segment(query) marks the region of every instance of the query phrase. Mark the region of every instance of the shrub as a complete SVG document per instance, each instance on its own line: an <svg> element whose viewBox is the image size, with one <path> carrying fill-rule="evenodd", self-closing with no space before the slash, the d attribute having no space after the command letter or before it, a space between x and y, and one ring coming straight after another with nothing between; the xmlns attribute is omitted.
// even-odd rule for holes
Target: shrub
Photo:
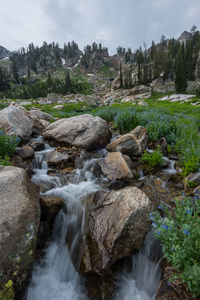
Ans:
<svg viewBox="0 0 200 300"><path fill-rule="evenodd" d="M108 122L110 122L114 121L115 117L116 117L119 111L119 109L115 107L109 106L110 107L105 107L101 109L94 113L95 116L99 116L100 117Z"/></svg>
<svg viewBox="0 0 200 300"><path fill-rule="evenodd" d="M163 162L163 153L162 153L160 145L158 145L157 148L157 150L155 150L150 154L145 150L144 154L143 154L141 159L142 163L146 163L153 167L161 165Z"/></svg>
<svg viewBox="0 0 200 300"><path fill-rule="evenodd" d="M171 278L181 278L182 282L187 284L190 291L196 296L200 294L200 220L199 216L200 212L200 199L198 194L192 199L183 195L182 200L178 199L173 200L175 207L174 213L166 207L158 207L166 213L167 217L163 219L158 211L151 214L151 218L156 229L155 234L156 238L161 241L162 248L164 255L171 264L179 272Z"/></svg>
<svg viewBox="0 0 200 300"><path fill-rule="evenodd" d="M20 139L14 135L12 135L10 136L5 134L5 130L0 130L0 155L1 159L7 157L5 156L9 156L13 154L18 144Z"/></svg>
<svg viewBox="0 0 200 300"><path fill-rule="evenodd" d="M115 126L120 132L124 133L128 132L132 130L137 126L141 123L140 122L137 115L137 111L134 109L128 108L123 111L118 113L116 117L115 118Z"/></svg>
<svg viewBox="0 0 200 300"><path fill-rule="evenodd" d="M0 155L0 165L7 166L11 166L12 165L12 161L11 163L9 156L5 156L3 159Z"/></svg>

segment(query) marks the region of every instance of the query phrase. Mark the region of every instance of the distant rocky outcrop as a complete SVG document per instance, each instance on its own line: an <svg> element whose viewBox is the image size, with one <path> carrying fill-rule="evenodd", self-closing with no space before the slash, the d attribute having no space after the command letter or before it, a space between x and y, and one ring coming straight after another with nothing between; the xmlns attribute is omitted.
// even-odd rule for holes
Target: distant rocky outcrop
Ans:
<svg viewBox="0 0 200 300"><path fill-rule="evenodd" d="M0 60L1 60L7 57L11 56L12 52L11 52L5 48L1 46L0 47Z"/></svg>
<svg viewBox="0 0 200 300"><path fill-rule="evenodd" d="M71 145L88 150L92 150L99 149L104 147L108 144L110 140L112 135L107 122L99 117L94 117L88 114L77 116L66 119L62 119L55 122L50 125L44 130L43 135L44 139L46 139L56 144L60 144L66 146Z"/></svg>

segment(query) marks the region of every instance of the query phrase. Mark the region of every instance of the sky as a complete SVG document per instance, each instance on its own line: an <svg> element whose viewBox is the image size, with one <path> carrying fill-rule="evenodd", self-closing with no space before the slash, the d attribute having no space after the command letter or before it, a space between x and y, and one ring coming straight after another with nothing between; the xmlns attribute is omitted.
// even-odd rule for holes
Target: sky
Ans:
<svg viewBox="0 0 200 300"><path fill-rule="evenodd" d="M85 45L90 45L94 42L99 43L108 48L110 56L115 54L118 46L126 48L131 47L132 51L137 50L141 45L144 49L144 42L149 49L153 40L157 44L163 34L167 38L178 38L184 30L189 31L194 24L200 31L200 0L94 0L0 0L0 45L11 51L15 51L23 47L26 49L30 43L41 47L44 41L48 43L57 42L62 49L64 44L74 40L82 51Z"/></svg>

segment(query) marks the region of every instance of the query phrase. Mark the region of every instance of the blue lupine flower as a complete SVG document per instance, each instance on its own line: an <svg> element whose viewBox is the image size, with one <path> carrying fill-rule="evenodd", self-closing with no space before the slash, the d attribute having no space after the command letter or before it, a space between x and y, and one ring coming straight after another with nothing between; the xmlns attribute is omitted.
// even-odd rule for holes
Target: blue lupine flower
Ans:
<svg viewBox="0 0 200 300"><path fill-rule="evenodd" d="M169 228L165 225L162 225L163 228L167 229Z"/></svg>
<svg viewBox="0 0 200 300"><path fill-rule="evenodd" d="M183 232L189 235L190 235L189 231L185 230Z"/></svg>

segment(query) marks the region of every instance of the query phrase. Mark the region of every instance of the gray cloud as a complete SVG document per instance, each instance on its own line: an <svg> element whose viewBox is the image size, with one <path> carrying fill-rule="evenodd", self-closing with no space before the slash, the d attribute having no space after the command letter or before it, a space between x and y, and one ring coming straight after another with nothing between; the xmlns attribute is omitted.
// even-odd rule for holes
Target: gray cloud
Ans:
<svg viewBox="0 0 200 300"><path fill-rule="evenodd" d="M59 42L60 46L69 41L75 40L81 49L86 45L95 42L101 43L109 48L110 54L114 54L119 45L126 48L131 47L133 50L146 43L148 48L152 41L159 42L162 33L168 38L173 37L177 38L184 30L189 30L195 24L198 28L199 24L200 7L199 0L160 0L123 0L63 0L20 0L16 1L10 0L0 0L1 13L0 24L0 44L10 50L14 50L23 47L27 47L32 42L36 45L41 46L44 40L49 43L53 41Z"/></svg>

